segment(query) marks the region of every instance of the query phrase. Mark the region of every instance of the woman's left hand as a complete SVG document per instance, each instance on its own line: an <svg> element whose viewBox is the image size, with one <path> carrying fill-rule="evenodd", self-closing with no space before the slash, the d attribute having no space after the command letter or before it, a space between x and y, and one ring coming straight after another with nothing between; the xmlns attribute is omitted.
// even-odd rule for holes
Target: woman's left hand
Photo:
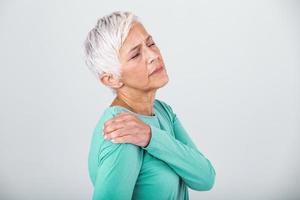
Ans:
<svg viewBox="0 0 300 200"><path fill-rule="evenodd" d="M104 123L103 132L105 140L106 139L110 139L114 143L129 143L134 144L138 146L144 147L148 145L150 141L151 137L151 130L150 126L139 119L133 114L126 112L122 112L117 115L111 119L110 119Z"/></svg>

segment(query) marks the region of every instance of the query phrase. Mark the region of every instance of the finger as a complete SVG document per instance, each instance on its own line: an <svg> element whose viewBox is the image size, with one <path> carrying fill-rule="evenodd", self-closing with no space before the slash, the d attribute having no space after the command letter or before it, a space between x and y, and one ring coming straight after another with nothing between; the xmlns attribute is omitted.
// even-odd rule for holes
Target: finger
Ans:
<svg viewBox="0 0 300 200"><path fill-rule="evenodd" d="M136 131L132 129L127 127L122 127L124 128L121 128L110 133L106 134L104 134L104 138L107 139L113 139L118 137L122 137L126 135L136 135L135 133Z"/></svg>
<svg viewBox="0 0 300 200"><path fill-rule="evenodd" d="M134 137L131 135L126 135L124 136L115 138L111 140L113 143L130 143L134 144L135 140L134 142Z"/></svg>
<svg viewBox="0 0 300 200"><path fill-rule="evenodd" d="M103 134L108 134L116 130L123 128L125 125L124 121L115 121L109 125L105 126L104 126L103 130Z"/></svg>
<svg viewBox="0 0 300 200"><path fill-rule="evenodd" d="M104 123L103 128L103 134L108 133L115 130L119 128L121 128L125 125L122 125L126 119L119 117L114 117L114 118L109 120Z"/></svg>
<svg viewBox="0 0 300 200"><path fill-rule="evenodd" d="M124 130L125 129L119 129L117 130L116 130L110 133L106 134L104 134L104 138L108 140L113 139L117 137L124 136L125 135Z"/></svg>

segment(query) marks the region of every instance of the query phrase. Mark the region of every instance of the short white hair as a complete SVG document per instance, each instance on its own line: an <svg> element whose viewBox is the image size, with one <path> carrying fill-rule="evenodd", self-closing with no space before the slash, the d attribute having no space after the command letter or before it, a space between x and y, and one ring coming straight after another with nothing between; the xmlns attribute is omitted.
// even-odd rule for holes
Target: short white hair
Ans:
<svg viewBox="0 0 300 200"><path fill-rule="evenodd" d="M120 68L119 51L122 45L128 34L128 33L134 22L139 22L140 20L137 16L130 12L115 11L108 15L106 15L99 19L98 20L94 28L90 30L84 43L85 56L85 63L98 80L100 76L103 72L107 72L115 75L120 79Z"/></svg>

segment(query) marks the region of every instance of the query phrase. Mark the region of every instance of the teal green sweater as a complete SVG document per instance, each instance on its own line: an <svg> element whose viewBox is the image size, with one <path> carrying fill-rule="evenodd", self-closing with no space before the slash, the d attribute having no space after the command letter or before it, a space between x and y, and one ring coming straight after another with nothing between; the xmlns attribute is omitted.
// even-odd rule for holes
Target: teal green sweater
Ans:
<svg viewBox="0 0 300 200"><path fill-rule="evenodd" d="M100 200L104 199L111 200L128 200L132 199L145 200L152 200L156 199L167 200L189 200L188 187L194 190L203 191L209 190L213 187L215 179L215 170L210 162L197 148L182 125L170 106L161 100L155 99L154 104L154 116L150 116L138 114L120 106L116 106L108 107L103 113L95 127L91 142L88 162L89 168L89 175L94 187L93 200ZM109 119L113 117L120 112L129 112L137 115L139 119L150 125L152 134L149 144L144 148L128 143L118 144L104 139L102 132L103 124Z"/></svg>

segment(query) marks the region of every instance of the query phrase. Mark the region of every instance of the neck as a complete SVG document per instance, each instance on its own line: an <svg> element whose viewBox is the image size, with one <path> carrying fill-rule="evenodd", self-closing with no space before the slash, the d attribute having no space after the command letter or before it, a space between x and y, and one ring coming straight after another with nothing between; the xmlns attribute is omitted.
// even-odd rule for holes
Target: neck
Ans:
<svg viewBox="0 0 300 200"><path fill-rule="evenodd" d="M155 98L156 90L152 90L147 92L141 91L129 91L127 90L126 92L122 91L117 91L117 95L111 105L119 105L125 107L130 110L136 113L144 115L150 115L148 116L154 115L154 111L153 106Z"/></svg>

